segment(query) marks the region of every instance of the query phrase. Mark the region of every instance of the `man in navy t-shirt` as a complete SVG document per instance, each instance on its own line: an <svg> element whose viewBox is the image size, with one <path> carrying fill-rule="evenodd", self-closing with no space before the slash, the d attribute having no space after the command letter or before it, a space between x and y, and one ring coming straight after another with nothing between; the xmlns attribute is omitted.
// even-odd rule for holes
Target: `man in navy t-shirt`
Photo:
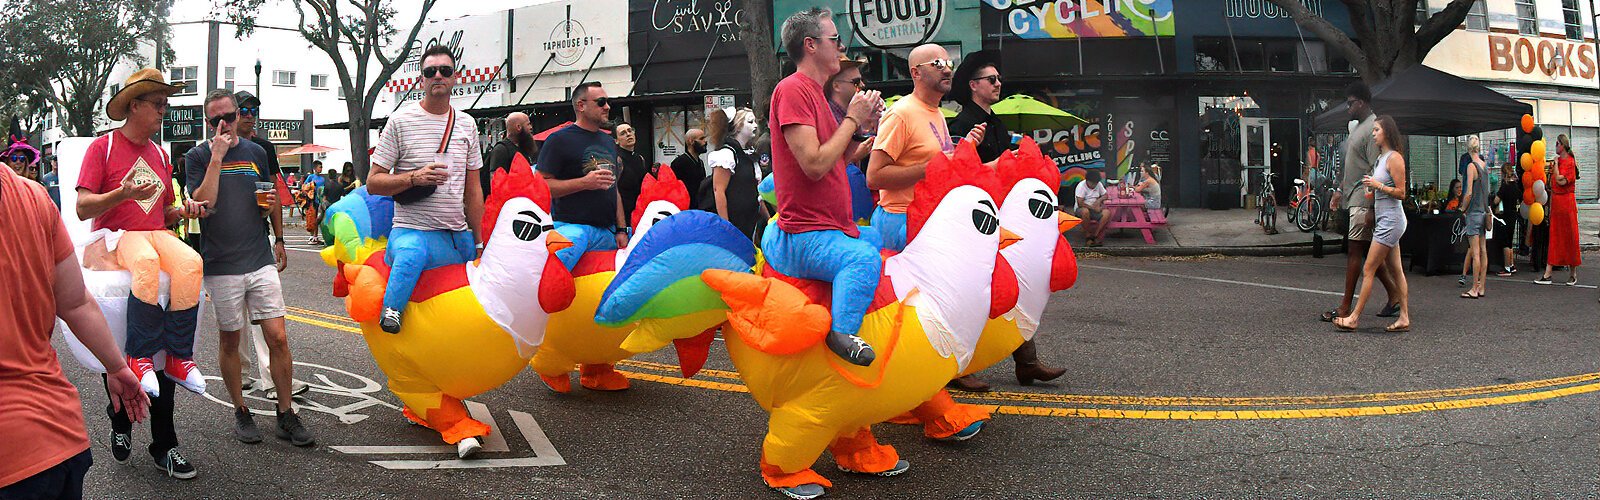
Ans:
<svg viewBox="0 0 1600 500"><path fill-rule="evenodd" d="M571 241L574 246L557 252L557 256L568 269L572 269L584 253L593 250L613 250L626 247L628 240L628 227L615 181L620 169L614 140L599 127L608 119L609 103L604 89L595 81L576 86L573 95L576 123L549 135L540 151L537 169L549 184L553 199L553 215L557 232Z"/></svg>

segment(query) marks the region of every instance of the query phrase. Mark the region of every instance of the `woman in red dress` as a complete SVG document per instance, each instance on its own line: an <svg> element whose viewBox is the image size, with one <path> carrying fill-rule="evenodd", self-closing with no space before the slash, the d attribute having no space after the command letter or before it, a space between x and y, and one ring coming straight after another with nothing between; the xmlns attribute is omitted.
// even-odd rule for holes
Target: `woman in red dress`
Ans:
<svg viewBox="0 0 1600 500"><path fill-rule="evenodd" d="M1548 182L1549 196L1548 217L1551 223L1547 265L1542 276L1536 283L1550 284L1553 266L1566 266L1570 274L1566 285L1576 285L1577 269L1582 263L1579 251L1577 208L1575 199L1576 163L1571 151L1568 137L1564 134L1557 137L1558 153L1557 165Z"/></svg>

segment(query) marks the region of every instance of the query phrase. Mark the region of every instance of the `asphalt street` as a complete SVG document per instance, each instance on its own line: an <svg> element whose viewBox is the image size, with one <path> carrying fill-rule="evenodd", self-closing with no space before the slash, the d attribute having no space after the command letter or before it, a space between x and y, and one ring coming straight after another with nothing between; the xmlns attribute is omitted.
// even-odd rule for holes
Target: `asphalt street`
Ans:
<svg viewBox="0 0 1600 500"><path fill-rule="evenodd" d="M1173 498L1453 496L1511 498L1592 497L1600 494L1600 331L1597 327L1600 265L1582 268L1579 287L1534 285L1531 272L1491 281L1484 300L1460 300L1454 277L1410 274L1413 332L1385 335L1375 299L1357 332L1338 332L1315 316L1336 304L1343 279L1342 257L1136 259L1083 256L1077 287L1055 295L1037 337L1042 358L1069 370L1053 385L1018 386L1009 360L982 374L998 391L987 395L957 394L959 401L995 406L996 418L973 440L954 444L926 441L917 428L884 424L876 432L913 464L909 473L890 479L840 473L825 455L815 469L834 480L831 498L1124 497ZM69 378L81 388L96 462L87 479L87 494L101 498L320 497L343 498L489 497L576 498L781 498L763 487L756 468L766 415L740 387L721 344L714 345L707 371L685 382L669 353L654 353L618 366L635 379L628 392L553 394L528 370L498 390L473 398L494 420L508 448L468 462L429 448L350 448L438 446L437 433L406 424L359 335L330 291L330 272L311 251L293 251L284 280L297 377L314 385L299 402L303 419L319 440L313 448L297 448L271 437L253 446L231 438L232 417L219 379L208 389L218 402L185 391L178 396L177 418L182 449L201 472L191 482L166 478L143 451L149 430L135 430L135 455L127 466L111 461L101 382L60 350ZM216 376L216 335L200 336L197 360L207 375ZM252 406L270 414L271 404L255 392ZM257 416L257 424L270 430L271 416Z"/></svg>

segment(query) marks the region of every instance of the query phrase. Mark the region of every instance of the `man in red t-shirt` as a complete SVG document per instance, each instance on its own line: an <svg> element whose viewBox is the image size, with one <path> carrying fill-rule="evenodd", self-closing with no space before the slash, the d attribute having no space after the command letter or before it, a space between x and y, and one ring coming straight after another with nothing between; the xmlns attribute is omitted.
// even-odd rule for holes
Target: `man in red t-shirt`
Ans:
<svg viewBox="0 0 1600 500"><path fill-rule="evenodd" d="M772 133L772 156L779 216L776 231L765 231L761 247L770 266L788 276L832 282L832 327L825 344L838 356L859 366L869 366L876 356L871 346L856 335L878 282L882 264L877 245L864 241L852 215L851 195L844 158L865 138L858 133L862 124L876 121L883 106L877 91L858 92L851 101L844 119L835 121L823 84L839 71L842 45L829 10L814 8L791 16L784 24L782 36L787 53L796 61L797 71L777 84L770 101L769 128Z"/></svg>
<svg viewBox="0 0 1600 500"><path fill-rule="evenodd" d="M93 228L112 231L85 249L85 266L97 269L125 269L132 274L131 292L127 304L126 340L127 362L145 391L155 397L151 452L157 463L173 477L187 479L195 477L194 467L176 451L177 441L171 418L174 382L194 392L204 393L204 380L192 360L203 265L200 255L165 228L180 219L204 216L210 204L189 200L181 207L174 207L171 177L173 169L164 151L151 138L159 131L167 108L167 98L182 87L166 84L161 71L149 68L136 71L107 105L107 115L113 120L125 120L123 126L95 140L86 150L77 185L77 215L82 219L94 219ZM125 414L113 414L113 455L120 463L131 453L131 424ZM159 274L163 271L169 275L169 300L165 310L159 303ZM167 360L159 375L152 358L164 349Z"/></svg>
<svg viewBox="0 0 1600 500"><path fill-rule="evenodd" d="M77 391L64 377L51 340L54 319L59 316L108 371L107 384L113 407L143 421L149 403L115 342L96 302L87 294L73 247L58 211L42 186L18 176L9 168L0 168L0 225L0 291L0 358L0 441L7 451L0 454L0 498L81 498L83 478L90 464L89 442Z"/></svg>

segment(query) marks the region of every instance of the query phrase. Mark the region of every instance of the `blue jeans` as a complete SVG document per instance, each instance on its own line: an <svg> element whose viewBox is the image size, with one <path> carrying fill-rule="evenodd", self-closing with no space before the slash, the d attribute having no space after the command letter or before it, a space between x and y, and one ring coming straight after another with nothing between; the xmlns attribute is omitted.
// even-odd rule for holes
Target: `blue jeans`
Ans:
<svg viewBox="0 0 1600 500"><path fill-rule="evenodd" d="M568 270L572 270L584 253L591 251L617 250L615 233L611 230L589 225L569 223L555 222L555 231L572 242L573 246L557 252L557 257Z"/></svg>
<svg viewBox="0 0 1600 500"><path fill-rule="evenodd" d="M470 231L424 230L395 227L390 234L385 259L391 269L383 300L384 308L403 310L410 299L421 273L426 270L471 261L476 257L475 243Z"/></svg>
<svg viewBox="0 0 1600 500"><path fill-rule="evenodd" d="M771 225L765 231L761 245L767 262L778 271L791 277L832 282L832 331L855 336L878 285L882 264L877 248L867 240L850 237L838 230L815 231L791 234Z"/></svg>
<svg viewBox="0 0 1600 500"><path fill-rule="evenodd" d="M907 243L907 215L903 213L898 214L885 211L882 207L878 207L874 212L871 219L871 227L881 236L883 248L897 252L903 251Z"/></svg>

